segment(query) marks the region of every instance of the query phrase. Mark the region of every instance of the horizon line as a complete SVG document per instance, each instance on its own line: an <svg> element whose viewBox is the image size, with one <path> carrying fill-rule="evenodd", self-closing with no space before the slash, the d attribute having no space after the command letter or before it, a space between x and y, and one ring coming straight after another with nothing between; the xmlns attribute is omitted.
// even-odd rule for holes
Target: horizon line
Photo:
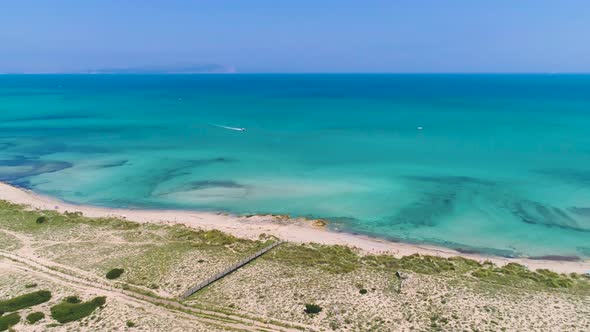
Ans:
<svg viewBox="0 0 590 332"><path fill-rule="evenodd" d="M180 72L176 73L172 72L152 73L100 73L78 72L0 72L0 76L15 75L60 75L109 76L145 76L168 75L172 76L207 75L590 75L590 71L586 72L543 72L539 71L525 72L461 72L397 72L323 72L318 72L202 72L184 73Z"/></svg>

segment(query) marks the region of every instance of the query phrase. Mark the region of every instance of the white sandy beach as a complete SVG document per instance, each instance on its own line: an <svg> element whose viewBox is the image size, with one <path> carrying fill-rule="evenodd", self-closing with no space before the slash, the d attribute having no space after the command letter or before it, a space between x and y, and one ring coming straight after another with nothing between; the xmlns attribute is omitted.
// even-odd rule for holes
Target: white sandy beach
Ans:
<svg viewBox="0 0 590 332"><path fill-rule="evenodd" d="M500 257L461 253L451 249L433 246L402 243L386 241L359 235L329 231L323 227L314 226L313 221L301 219L290 219L279 216L261 215L249 217L243 217L220 213L213 213L192 211L168 210L115 209L81 205L66 203L54 198L37 194L31 191L20 189L4 183L0 183L0 199L42 210L53 210L61 212L80 212L87 217L117 217L136 222L147 223L179 223L190 227L202 229L216 229L238 237L256 239L263 233L276 236L282 240L299 243L307 243L311 242L329 245L345 245L357 248L368 253L387 253L399 256L415 254L431 255L445 257L460 256L481 261L488 260L500 265L515 262L526 266L531 269L547 269L562 273L585 273L590 271L590 261L577 262L565 261L542 260L519 258L513 259Z"/></svg>

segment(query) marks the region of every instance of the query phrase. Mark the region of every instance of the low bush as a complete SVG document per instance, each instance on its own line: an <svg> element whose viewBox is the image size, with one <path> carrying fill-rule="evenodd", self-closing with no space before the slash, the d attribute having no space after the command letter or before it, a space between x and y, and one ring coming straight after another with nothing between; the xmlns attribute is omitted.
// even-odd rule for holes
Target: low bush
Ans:
<svg viewBox="0 0 590 332"><path fill-rule="evenodd" d="M31 282L33 283L29 283L25 284L25 288L32 288L37 287L37 283Z"/></svg>
<svg viewBox="0 0 590 332"><path fill-rule="evenodd" d="M197 230L191 229L185 226L178 225L170 228L170 235L173 240L191 241L204 243L208 245L215 246L224 246L229 245L240 242L250 242L246 240L239 239L230 234L224 233L218 230Z"/></svg>
<svg viewBox="0 0 590 332"><path fill-rule="evenodd" d="M44 290L34 292L25 294L8 300L0 301L0 311L7 312L11 312L26 308L46 302L51 298L51 292Z"/></svg>
<svg viewBox="0 0 590 332"><path fill-rule="evenodd" d="M454 263L444 258L426 255L424 256L417 254L412 255L404 256L398 261L399 267L413 271L417 273L424 274L437 274L450 271L454 271L456 267Z"/></svg>
<svg viewBox="0 0 590 332"><path fill-rule="evenodd" d="M368 291L365 289L363 288L359 290L359 293L362 294L366 294Z"/></svg>
<svg viewBox="0 0 590 332"><path fill-rule="evenodd" d="M41 320L45 317L45 314L42 312L33 312L26 316L26 319L29 324L33 324Z"/></svg>
<svg viewBox="0 0 590 332"><path fill-rule="evenodd" d="M15 325L19 323L20 319L20 315L17 313L13 313L8 315L0 317L0 331L5 331L9 329L10 327Z"/></svg>
<svg viewBox="0 0 590 332"><path fill-rule="evenodd" d="M320 312L321 312L322 308L319 305L315 304L305 304L305 310L304 310L306 314L316 314Z"/></svg>
<svg viewBox="0 0 590 332"><path fill-rule="evenodd" d="M136 326L134 322L130 321L127 321L126 324L127 327L134 327Z"/></svg>
<svg viewBox="0 0 590 332"><path fill-rule="evenodd" d="M116 268L112 269L106 273L106 278L109 279L115 279L119 277L124 273L124 269L119 268Z"/></svg>
<svg viewBox="0 0 590 332"><path fill-rule="evenodd" d="M56 320L61 323L66 323L79 320L88 316L96 309L100 307L106 303L106 297L97 297L89 301L80 303L70 303L66 301L54 306L50 309L52 317Z"/></svg>
<svg viewBox="0 0 590 332"><path fill-rule="evenodd" d="M274 249L272 255L264 255L261 259L266 259L294 266L317 268L333 274L347 273L355 270L361 266L360 256L352 249L348 247L337 245L331 246L312 244L306 245L286 244Z"/></svg>
<svg viewBox="0 0 590 332"><path fill-rule="evenodd" d="M470 274L475 277L483 280L490 281L502 284L513 284L516 282L532 282L539 285L550 288L569 288L573 286L576 281L569 276L564 274L560 274L544 269L540 269L533 272L524 266L516 263L509 263L499 268L493 267L481 267Z"/></svg>
<svg viewBox="0 0 590 332"><path fill-rule="evenodd" d="M41 216L37 218L36 221L37 224L42 224L46 222L47 221L47 217L43 216Z"/></svg>
<svg viewBox="0 0 590 332"><path fill-rule="evenodd" d="M479 269L473 272L472 271L472 276L482 279L482 278L486 278L491 276L493 272L489 269L485 269L481 268L483 269Z"/></svg>
<svg viewBox="0 0 590 332"><path fill-rule="evenodd" d="M73 303L74 304L79 303L82 301L78 298L80 297L74 296L69 296L65 298L65 301L69 303Z"/></svg>
<svg viewBox="0 0 590 332"><path fill-rule="evenodd" d="M540 282L548 287L553 288L570 288L574 284L574 280L570 277L566 275L556 273L552 271L545 269L538 269L535 274L539 275Z"/></svg>

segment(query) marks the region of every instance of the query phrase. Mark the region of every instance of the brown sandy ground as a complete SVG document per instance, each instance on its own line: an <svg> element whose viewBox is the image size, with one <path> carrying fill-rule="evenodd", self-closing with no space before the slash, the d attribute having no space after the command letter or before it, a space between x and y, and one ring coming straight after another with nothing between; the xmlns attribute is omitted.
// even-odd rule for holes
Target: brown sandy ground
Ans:
<svg viewBox="0 0 590 332"><path fill-rule="evenodd" d="M236 261L258 250L265 245L265 241L245 241L217 232L198 233L182 226L143 225L112 219L94 223L86 223L87 219L74 215L54 218L46 224L39 225L31 222L24 224L18 222L28 216L16 215L9 219L0 220L0 241L0 248L50 262L54 265L75 270L86 277L103 279L106 272L113 268L123 268L127 271L120 280L161 296L175 297L196 281L204 279ZM14 212L0 211L0 216L9 214Z"/></svg>
<svg viewBox="0 0 590 332"><path fill-rule="evenodd" d="M562 275L542 271L537 274L517 265L502 268L460 258L450 259L420 256L393 257L389 255L372 255L346 247L286 243L256 261L183 301L201 314L195 314L174 299L185 289L268 244L273 239L264 237L257 241L241 239L216 231L200 231L185 227L135 223L118 219L93 219L70 213L65 215L54 212L29 211L11 204L0 202L0 258L0 291L0 300L26 293L25 283L37 283L36 289L49 289L55 294L50 302L22 311L22 317L32 310L46 312L46 319L32 326L21 321L14 330L84 331L88 330L203 331L231 330L314 331L590 331L590 282L580 275ZM49 307L69 295L77 295L84 299L99 295L107 295L107 304L84 320L49 328L55 322L49 316ZM113 281L105 279L105 272L114 267L125 269L124 275ZM322 311L315 316L303 313L306 302L322 306ZM397 270L410 277L402 282L396 275ZM126 328L126 321L133 321L137 327ZM42 215L48 219L40 224L35 220Z"/></svg>
<svg viewBox="0 0 590 332"><path fill-rule="evenodd" d="M30 269L7 259L0 259L0 299L11 298L19 295L37 290L50 290L53 298L48 302L19 311L19 313L23 318L20 323L12 327L16 331L158 331L224 331L224 329L188 318L184 315L161 309L155 306L149 306L99 290L67 284L58 279L48 278L42 274L34 272ZM61 325L51 318L50 307L62 301L66 297L75 295L84 300L99 296L107 296L107 302L105 306L82 320ZM28 324L24 319L29 313L39 311L45 314L44 319L34 324ZM132 330L126 326L128 321L133 322L135 326ZM27 284L37 286L27 288Z"/></svg>
<svg viewBox="0 0 590 332"><path fill-rule="evenodd" d="M529 285L499 285L492 282L487 283L460 273L437 272L419 273L407 271L409 277L400 289L400 281L396 276L396 270L383 269L364 266L351 271L329 271L319 268L286 264L272 260L272 254L240 270L192 297L197 302L220 306L230 306L238 310L261 313L267 316L321 327L326 330L347 331L562 331L590 331L590 294L585 291L581 294L552 289L531 289ZM304 303L315 303L324 308L320 314L313 316L304 313ZM367 294L361 294L359 289L367 289ZM274 277L268 278L269 270Z"/></svg>

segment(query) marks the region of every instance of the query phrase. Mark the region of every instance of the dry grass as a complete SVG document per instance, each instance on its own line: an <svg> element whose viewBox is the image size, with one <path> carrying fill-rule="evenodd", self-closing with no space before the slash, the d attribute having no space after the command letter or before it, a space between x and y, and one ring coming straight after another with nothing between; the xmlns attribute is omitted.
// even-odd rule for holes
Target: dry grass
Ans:
<svg viewBox="0 0 590 332"><path fill-rule="evenodd" d="M461 258L447 259L415 255L398 258L386 255L361 255L349 247L335 246L284 244L252 263L189 298L188 304L238 315L317 326L327 330L350 331L435 330L553 330L590 331L590 284L585 277L560 275L547 271L529 271L518 265L510 265L502 268ZM90 219L76 214L62 215L52 212L26 211L21 207L0 201L0 249L35 258L87 279L106 282L105 273L115 267L126 270L114 283L138 291L149 291L161 297L175 297L191 285L208 277L268 244L263 241L244 240L216 231L199 231L180 226L138 224L116 219ZM106 306L81 320L52 328L55 330L127 330L126 322L132 321L138 330L171 330L212 331L217 329L171 313L163 309L158 311L107 296ZM0 272L0 300L37 290L50 289L54 297L48 302L21 311L21 318L34 311L45 313L46 318L34 326L54 324L48 309L68 296L77 295L84 301L101 295L14 269ZM305 303L314 303L323 307L320 313L313 315L304 313ZM399 270L411 276L402 283L395 273ZM34 328L21 322L15 329L25 330ZM42 224L35 221L41 214L47 218ZM10 267L10 262L0 260L0 265Z"/></svg>
<svg viewBox="0 0 590 332"><path fill-rule="evenodd" d="M500 276L501 284L494 280L481 280L469 274L482 267L475 262L462 259L449 260L416 256L399 260L390 257L370 256L354 258L355 253L345 251L342 260L326 269L327 262L334 258L331 254L343 248L331 248L323 259L314 264L315 253L309 253L309 247L303 251L305 259L298 261L289 256L298 249L286 247L238 271L190 298L191 303L198 304L205 302L212 306L225 307L246 314L261 314L273 318L314 325L334 330L349 331L436 330L542 330L553 329L557 330L586 331L590 326L590 293L585 280L573 288L553 288L521 276L509 274ZM318 315L307 315L304 311L306 303L318 303L323 309ZM410 276L400 288L400 280L396 275L396 270L403 270ZM360 294L359 289L367 289L367 294ZM514 284L506 284L506 280L511 280Z"/></svg>
<svg viewBox="0 0 590 332"><path fill-rule="evenodd" d="M137 331L224 331L211 325L205 325L181 315L172 314L164 310L156 310L135 305L114 297L107 297L107 301L104 307L96 310L89 316L78 321L71 322L61 325L51 318L50 308L61 302L68 296L76 295L84 300L89 300L100 294L73 287L66 286L61 283L38 276L34 276L27 272L9 269L2 265L2 273L0 273L0 298L9 298L30 292L30 288L24 287L28 283L36 283L38 289L52 289L53 298L48 302L18 311L23 318L19 324L13 327L15 331L119 331L126 330L126 321L134 321ZM40 312L44 314L45 318L33 324L27 323L24 317L35 312ZM0 260L0 264L7 262Z"/></svg>

